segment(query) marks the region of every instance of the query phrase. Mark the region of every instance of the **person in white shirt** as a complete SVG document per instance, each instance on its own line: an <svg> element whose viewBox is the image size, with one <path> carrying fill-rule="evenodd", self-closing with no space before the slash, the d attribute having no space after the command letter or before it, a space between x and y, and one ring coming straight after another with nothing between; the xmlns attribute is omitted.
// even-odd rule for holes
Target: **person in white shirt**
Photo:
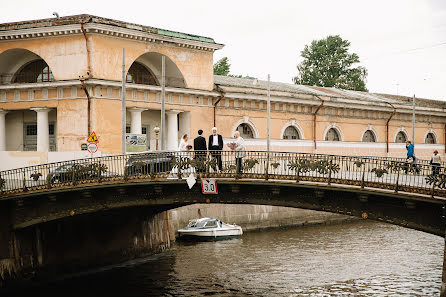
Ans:
<svg viewBox="0 0 446 297"><path fill-rule="evenodd" d="M432 166L432 174L433 176L437 174L439 174L439 172L441 164L441 159L440 155L439 155L437 150L435 150L431 158L430 163Z"/></svg>
<svg viewBox="0 0 446 297"><path fill-rule="evenodd" d="M244 144L244 139L240 136L240 132L236 131L234 134L234 139L235 139L231 144L231 149L235 151L236 164L237 168L237 173L240 174L243 172L243 165L242 161L246 154L246 152Z"/></svg>

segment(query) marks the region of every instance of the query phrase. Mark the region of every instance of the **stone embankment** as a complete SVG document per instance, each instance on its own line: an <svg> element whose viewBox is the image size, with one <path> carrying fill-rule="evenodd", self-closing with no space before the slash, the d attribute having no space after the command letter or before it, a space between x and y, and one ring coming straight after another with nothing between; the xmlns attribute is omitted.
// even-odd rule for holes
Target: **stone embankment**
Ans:
<svg viewBox="0 0 446 297"><path fill-rule="evenodd" d="M245 232L249 231L269 228L288 227L316 224L327 224L338 223L358 219L353 217L326 212L275 206L255 205L214 204L195 204L182 207L168 211L168 216L172 232L175 233L179 229L187 225L188 221L200 216L205 217L215 217L221 219L223 222L240 225ZM172 239L177 234L171 234Z"/></svg>

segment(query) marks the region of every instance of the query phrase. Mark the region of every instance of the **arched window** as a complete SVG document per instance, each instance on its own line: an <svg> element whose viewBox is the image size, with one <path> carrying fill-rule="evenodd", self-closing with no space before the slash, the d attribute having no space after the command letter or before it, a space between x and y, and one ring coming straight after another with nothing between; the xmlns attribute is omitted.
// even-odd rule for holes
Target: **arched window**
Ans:
<svg viewBox="0 0 446 297"><path fill-rule="evenodd" d="M283 135L283 139L300 139L300 136L298 130L293 126L288 126L285 130Z"/></svg>
<svg viewBox="0 0 446 297"><path fill-rule="evenodd" d="M14 83L32 83L49 82L54 81L53 75L47 64L44 60L41 59L31 62L22 68L15 76Z"/></svg>
<svg viewBox="0 0 446 297"><path fill-rule="evenodd" d="M143 84L150 85L158 85L154 75L143 65L141 63L135 62L131 65L131 66L127 74L127 79L125 80L129 83Z"/></svg>
<svg viewBox="0 0 446 297"><path fill-rule="evenodd" d="M237 127L237 131L239 131L241 137L245 139L250 139L254 138L254 136L253 132L251 128L248 124L244 123L242 123Z"/></svg>
<svg viewBox="0 0 446 297"><path fill-rule="evenodd" d="M426 135L425 142L427 144L436 144L436 139L434 134L433 133L429 133Z"/></svg>
<svg viewBox="0 0 446 297"><path fill-rule="evenodd" d="M368 130L364 133L362 140L362 142L376 142L376 138L374 133L372 132L374 131Z"/></svg>
<svg viewBox="0 0 446 297"><path fill-rule="evenodd" d="M338 131L336 129L332 128L330 128L327 133L325 139L327 141L340 141L340 137Z"/></svg>
<svg viewBox="0 0 446 297"><path fill-rule="evenodd" d="M406 134L402 131L400 131L396 136L395 142L398 143L405 143L407 139Z"/></svg>

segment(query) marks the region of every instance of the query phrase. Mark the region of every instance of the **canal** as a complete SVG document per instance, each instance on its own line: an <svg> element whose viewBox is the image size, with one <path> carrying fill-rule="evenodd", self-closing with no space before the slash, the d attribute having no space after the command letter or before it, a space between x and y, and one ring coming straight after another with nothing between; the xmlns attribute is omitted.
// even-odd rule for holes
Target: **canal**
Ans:
<svg viewBox="0 0 446 297"><path fill-rule="evenodd" d="M155 296L353 296L439 296L443 258L443 239L436 236L387 224L368 221L360 221L349 223L325 226L321 225L289 229L275 229L244 234L242 238L219 242L187 243L176 242L170 251L143 259L128 262L122 265L64 279L19 290L8 290L4 296Z"/></svg>

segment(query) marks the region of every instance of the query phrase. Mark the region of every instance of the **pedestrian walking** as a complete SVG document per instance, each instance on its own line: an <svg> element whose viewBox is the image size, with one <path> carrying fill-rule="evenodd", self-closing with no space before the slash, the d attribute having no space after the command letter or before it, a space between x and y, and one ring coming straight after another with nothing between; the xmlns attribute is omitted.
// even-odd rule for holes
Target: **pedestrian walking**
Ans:
<svg viewBox="0 0 446 297"><path fill-rule="evenodd" d="M439 155L437 150L434 150L433 154L431 157L430 163L432 166L432 176L439 174L439 172L441 164L441 159L440 155Z"/></svg>
<svg viewBox="0 0 446 297"><path fill-rule="evenodd" d="M407 152L406 159L405 173L407 174L408 171L410 166L411 166L415 169L416 173L419 173L419 169L416 165L416 158L414 152L414 145L410 142L412 141L406 141L406 148ZM410 162L413 164L409 165L409 163Z"/></svg>
<svg viewBox="0 0 446 297"><path fill-rule="evenodd" d="M198 129L198 136L194 139L193 144L193 146L195 153L194 157L199 163L197 170L199 172L204 172L205 170L205 162L207 154L207 150L206 139L202 136L203 132L204 131L200 129L199 131Z"/></svg>
<svg viewBox="0 0 446 297"><path fill-rule="evenodd" d="M223 139L221 135L217 133L217 129L218 128L214 127L212 129L212 133L209 137L208 144L208 148L210 153L212 157L216 159L217 163L218 169L221 173L222 167L221 152L223 148Z"/></svg>

